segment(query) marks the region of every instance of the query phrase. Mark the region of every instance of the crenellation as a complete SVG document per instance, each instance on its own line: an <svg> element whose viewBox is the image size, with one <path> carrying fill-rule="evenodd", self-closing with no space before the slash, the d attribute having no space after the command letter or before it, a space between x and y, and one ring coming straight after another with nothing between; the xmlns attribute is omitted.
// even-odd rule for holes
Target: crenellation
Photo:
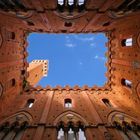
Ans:
<svg viewBox="0 0 140 140"><path fill-rule="evenodd" d="M90 0L85 1L82 6L75 5L71 7L66 3L62 6L58 5L58 0L49 1L41 0L31 1L25 0L19 1L15 0L5 1L0 0L0 77L0 139L10 139L31 140L62 140L57 138L61 128L63 132L66 140L70 128L75 132L75 137L79 140L76 136L80 130L84 133L84 137L88 140L116 140L131 139L136 140L140 139L139 129L140 125L140 113L139 109L140 101L140 54L140 27L139 23L140 21L139 0L128 1L124 0L113 1L109 0L105 1L97 0L94 1ZM82 86L76 85L72 88L69 84L65 86L57 85L54 87L48 85L44 88L40 86L35 87L34 84L27 82L31 73L36 74L46 66L42 65L39 68L35 67L35 72L27 71L30 65L27 61L28 52L27 51L28 44L27 37L31 32L48 33L65 33L91 33L102 32L106 34L108 41L106 44L107 50L106 54L107 60L106 64L107 70L106 74L107 81L103 87L99 87L94 84L91 88L87 85ZM30 80L36 84L46 73L41 73L36 80ZM3 136L8 127L9 132Z"/></svg>

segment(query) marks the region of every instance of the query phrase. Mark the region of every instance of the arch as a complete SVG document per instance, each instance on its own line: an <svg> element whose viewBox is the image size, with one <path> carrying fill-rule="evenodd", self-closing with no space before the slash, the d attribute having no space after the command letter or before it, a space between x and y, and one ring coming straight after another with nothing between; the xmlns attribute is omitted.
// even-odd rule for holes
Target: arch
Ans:
<svg viewBox="0 0 140 140"><path fill-rule="evenodd" d="M15 140L20 139L23 137L25 131L30 123L31 123L32 119L31 115L27 114L29 113L24 112L21 112L17 113L3 120L1 124L0 124L2 127L1 131L0 132L0 139L6 140L13 139ZM5 128L7 128L7 125L10 129L7 131L5 131ZM16 129L18 128L18 129L16 132L15 129Z"/></svg>
<svg viewBox="0 0 140 140"><path fill-rule="evenodd" d="M27 19L31 17L32 17L33 13L33 11L31 9L30 11L22 12L20 11L16 12L16 16L19 18L23 19Z"/></svg>
<svg viewBox="0 0 140 140"><path fill-rule="evenodd" d="M33 118L31 114L25 111L21 111L19 112L18 112L6 118L0 122L0 124L3 124L5 122L12 122L18 119L17 116L22 117L22 116L26 117L29 123L31 123L33 120Z"/></svg>
<svg viewBox="0 0 140 140"><path fill-rule="evenodd" d="M61 138L60 137L64 138L65 137L67 139L80 139L78 138L82 135L84 139L85 140L86 140L85 130L85 126L88 125L87 121L80 115L72 111L68 111L66 112L65 112L61 114L55 119L54 124L55 125L57 129L56 128L57 132L57 139ZM63 135L61 135L62 133L63 131Z"/></svg>
<svg viewBox="0 0 140 140"><path fill-rule="evenodd" d="M112 124L117 131L121 136L123 139L130 140L128 139L138 140L140 138L139 131L140 124L139 120L137 120L131 116L122 112L119 112L118 111L110 113L109 117L108 118L109 122L112 123Z"/></svg>
<svg viewBox="0 0 140 140"><path fill-rule="evenodd" d="M139 48L140 46L140 32L139 32L137 38L137 42Z"/></svg>
<svg viewBox="0 0 140 140"><path fill-rule="evenodd" d="M76 116L81 119L81 121L85 124L83 125L88 125L88 123L81 115L76 113L72 111L67 111L63 113L58 116L57 117L54 121L54 125L56 126L59 122L62 117L68 115L68 114L72 114L72 115Z"/></svg>
<svg viewBox="0 0 140 140"><path fill-rule="evenodd" d="M136 118L132 116L123 112L119 111L113 111L109 113L107 119L108 117L108 122L111 123L114 121L112 120L114 116L119 114L129 118L134 121L140 123L140 120L136 119L134 119Z"/></svg>

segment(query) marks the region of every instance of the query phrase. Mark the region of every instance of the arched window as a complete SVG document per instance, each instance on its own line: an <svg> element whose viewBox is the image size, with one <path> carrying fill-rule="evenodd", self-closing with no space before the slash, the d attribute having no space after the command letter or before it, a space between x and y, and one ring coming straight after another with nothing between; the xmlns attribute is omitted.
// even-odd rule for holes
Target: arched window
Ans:
<svg viewBox="0 0 140 140"><path fill-rule="evenodd" d="M79 140L86 140L85 133L82 129L79 129Z"/></svg>
<svg viewBox="0 0 140 140"><path fill-rule="evenodd" d="M112 107L112 105L108 99L104 98L103 100L102 98L103 103L108 107Z"/></svg>
<svg viewBox="0 0 140 140"><path fill-rule="evenodd" d="M132 82L126 79L121 79L121 83L122 85L127 87L130 88L132 87Z"/></svg>
<svg viewBox="0 0 140 140"><path fill-rule="evenodd" d="M128 39L123 39L121 42L122 46L124 47L128 47L132 46L132 38L126 38Z"/></svg>
<svg viewBox="0 0 140 140"><path fill-rule="evenodd" d="M61 5L65 4L64 3L64 0L58 0L58 4Z"/></svg>
<svg viewBox="0 0 140 140"><path fill-rule="evenodd" d="M28 99L27 104L26 102L26 107L31 108L32 108L33 105L35 100L33 99Z"/></svg>
<svg viewBox="0 0 140 140"><path fill-rule="evenodd" d="M71 99L65 99L64 107L67 108L71 108L72 107L72 103Z"/></svg>
<svg viewBox="0 0 140 140"><path fill-rule="evenodd" d="M73 5L75 3L79 5L83 5L85 2L85 0L77 0L79 1L73 0L68 0L68 5ZM58 4L61 5L63 5L65 1L66 0L58 0ZM77 2L79 3L76 3Z"/></svg>
<svg viewBox="0 0 140 140"><path fill-rule="evenodd" d="M62 128L58 131L58 133L57 140L60 140L64 139L64 132Z"/></svg>
<svg viewBox="0 0 140 140"><path fill-rule="evenodd" d="M62 140L66 139L71 140L86 140L84 128L84 126L75 126L73 122L69 122L66 126L65 128L64 126L61 122L59 125L57 131L57 140ZM77 123L78 125L78 122Z"/></svg>

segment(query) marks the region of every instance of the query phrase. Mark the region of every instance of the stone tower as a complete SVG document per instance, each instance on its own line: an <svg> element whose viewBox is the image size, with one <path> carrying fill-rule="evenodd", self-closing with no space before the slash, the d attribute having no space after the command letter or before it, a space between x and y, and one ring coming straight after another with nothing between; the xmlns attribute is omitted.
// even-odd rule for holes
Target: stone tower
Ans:
<svg viewBox="0 0 140 140"><path fill-rule="evenodd" d="M65 139L65 140L74 138L77 140L81 139L92 140L140 140L140 0L86 0L80 1L76 0L72 1L68 0L0 0L0 84L0 140L48 140ZM102 88L94 85L91 88L86 85L82 87L75 85L73 88L68 85L64 87L58 85L55 87L47 86L43 88L40 86L35 87L31 86L27 90L24 85L29 75L27 71L28 66L27 59L28 54L27 49L28 44L27 39L28 34L32 32L45 33L65 33L91 33L102 32L107 36L108 40L106 44L108 51L106 52L107 60L106 66L107 70L106 76L108 81Z"/></svg>
<svg viewBox="0 0 140 140"><path fill-rule="evenodd" d="M29 64L29 68L28 66L27 71L29 74L29 78L28 76L27 80L30 84L30 85L34 86L40 81L43 76L47 76L48 72L48 60L34 60L30 63Z"/></svg>

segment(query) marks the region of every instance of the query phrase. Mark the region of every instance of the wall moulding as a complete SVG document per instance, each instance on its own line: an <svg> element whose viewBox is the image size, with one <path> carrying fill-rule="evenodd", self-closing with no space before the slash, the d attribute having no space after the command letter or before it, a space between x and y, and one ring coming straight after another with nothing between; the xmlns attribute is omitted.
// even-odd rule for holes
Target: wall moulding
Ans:
<svg viewBox="0 0 140 140"><path fill-rule="evenodd" d="M2 34L0 32L0 49L2 47L3 41Z"/></svg>
<svg viewBox="0 0 140 140"><path fill-rule="evenodd" d="M3 92L3 87L1 83L0 84L0 98L2 96Z"/></svg>

